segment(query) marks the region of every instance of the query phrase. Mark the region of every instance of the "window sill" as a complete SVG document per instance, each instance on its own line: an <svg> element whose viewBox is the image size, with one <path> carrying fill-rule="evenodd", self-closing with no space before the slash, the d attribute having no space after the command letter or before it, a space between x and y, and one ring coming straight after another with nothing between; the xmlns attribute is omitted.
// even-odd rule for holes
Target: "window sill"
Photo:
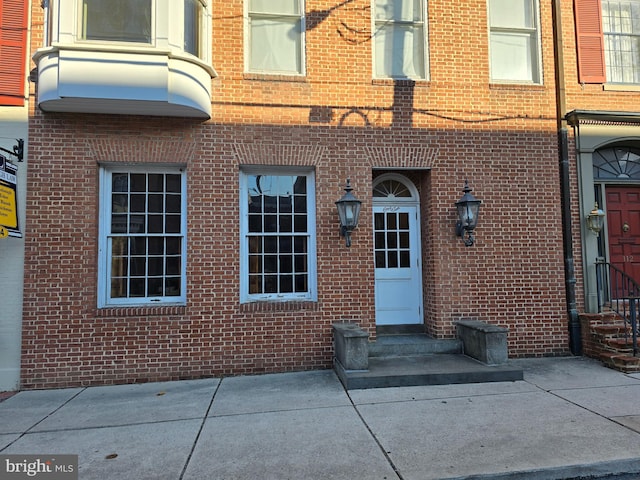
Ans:
<svg viewBox="0 0 640 480"><path fill-rule="evenodd" d="M304 75L271 74L264 73L243 73L243 80L260 81L281 82L285 82L306 83L307 79Z"/></svg>
<svg viewBox="0 0 640 480"><path fill-rule="evenodd" d="M258 301L240 304L239 312L261 312L284 311L301 311L308 310L317 311L319 307L317 301L303 300L297 301Z"/></svg>
<svg viewBox="0 0 640 480"><path fill-rule="evenodd" d="M100 318L110 318L115 317L119 318L124 317L148 317L174 315L186 315L186 305L175 305L155 306L151 306L123 306L98 308L95 312L95 317Z"/></svg>
<svg viewBox="0 0 640 480"><path fill-rule="evenodd" d="M543 91L547 89L543 84L531 83L489 83L489 90L497 90L534 91Z"/></svg>
<svg viewBox="0 0 640 480"><path fill-rule="evenodd" d="M372 85L393 86L397 86L410 87L414 86L419 87L430 87L430 80L424 79L404 79L382 78L372 78Z"/></svg>
<svg viewBox="0 0 640 480"><path fill-rule="evenodd" d="M609 84L605 83L602 90L607 91L631 92L640 92L640 84Z"/></svg>

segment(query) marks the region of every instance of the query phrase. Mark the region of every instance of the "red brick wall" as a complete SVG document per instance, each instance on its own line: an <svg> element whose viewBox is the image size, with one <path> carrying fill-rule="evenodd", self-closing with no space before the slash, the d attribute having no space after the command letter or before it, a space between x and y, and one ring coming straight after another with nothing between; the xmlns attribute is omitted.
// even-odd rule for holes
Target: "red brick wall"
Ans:
<svg viewBox="0 0 640 480"><path fill-rule="evenodd" d="M23 388L129 382L321 368L332 365L331 323L347 319L375 332L370 186L377 171L399 169L415 181L421 195L425 320L428 332L437 337L454 336L453 322L465 316L509 327L509 347L511 356L564 354L568 346L564 290L552 54L549 1L542 1L544 86L489 85L486 0L429 2L431 81L419 82L371 81L370 2L357 0L331 10L338 2L308 0L309 24L317 25L307 33L307 77L296 81L243 74L242 1L214 1L214 66L220 76L213 81L213 119L204 123L183 119L34 113L31 121L23 348ZM185 307L96 309L98 164L105 162L176 162L187 166L188 200L188 289ZM239 304L238 171L243 164L306 165L316 171L318 303ZM475 246L467 248L454 233L456 203L466 178L483 204ZM335 204L348 176L364 208L349 251L339 236ZM34 26L41 18L34 7Z"/></svg>

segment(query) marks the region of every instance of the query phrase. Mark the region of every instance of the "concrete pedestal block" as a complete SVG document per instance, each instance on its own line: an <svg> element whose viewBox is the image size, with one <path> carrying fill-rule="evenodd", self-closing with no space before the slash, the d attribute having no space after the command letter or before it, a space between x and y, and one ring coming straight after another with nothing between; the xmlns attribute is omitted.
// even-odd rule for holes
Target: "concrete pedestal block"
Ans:
<svg viewBox="0 0 640 480"><path fill-rule="evenodd" d="M337 360L345 370L368 370L368 343L369 334L356 324L350 323L333 323L334 352Z"/></svg>
<svg viewBox="0 0 640 480"><path fill-rule="evenodd" d="M457 335L462 341L464 353L488 365L498 365L506 363L508 359L507 340L508 329L476 320L462 320L456 323Z"/></svg>

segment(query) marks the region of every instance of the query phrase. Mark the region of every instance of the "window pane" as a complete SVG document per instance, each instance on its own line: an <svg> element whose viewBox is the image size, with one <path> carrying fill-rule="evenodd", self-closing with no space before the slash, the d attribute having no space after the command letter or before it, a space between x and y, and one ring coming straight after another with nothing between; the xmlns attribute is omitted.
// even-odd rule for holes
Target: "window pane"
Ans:
<svg viewBox="0 0 640 480"><path fill-rule="evenodd" d="M130 197L131 207L130 212L145 212L146 208L146 195L131 195ZM162 202L162 200L159 201Z"/></svg>
<svg viewBox="0 0 640 480"><path fill-rule="evenodd" d="M424 42L423 28L419 26L389 24L379 27L375 37L376 65L376 75L382 77L411 78L426 78Z"/></svg>
<svg viewBox="0 0 640 480"><path fill-rule="evenodd" d="M376 20L391 20L418 21L422 19L421 0L376 0L375 5L376 11L375 9Z"/></svg>
<svg viewBox="0 0 640 480"><path fill-rule="evenodd" d="M196 56L201 56L200 50L201 22L204 13L202 4L200 0L184 0L184 51Z"/></svg>
<svg viewBox="0 0 640 480"><path fill-rule="evenodd" d="M273 13L296 15L300 14L300 5L299 0L250 0L250 9L252 12Z"/></svg>
<svg viewBox="0 0 640 480"><path fill-rule="evenodd" d="M297 19L281 18L282 19L251 18L250 23L250 39L249 69L253 71L268 72L278 72L296 74L302 73L302 42L301 21Z"/></svg>
<svg viewBox="0 0 640 480"><path fill-rule="evenodd" d="M536 41L530 34L508 33L491 33L491 77L495 80L538 81L538 76L534 69L538 70L533 64L532 58L537 58L537 54L533 55L536 47Z"/></svg>
<svg viewBox="0 0 640 480"><path fill-rule="evenodd" d="M148 176L149 188L149 192L164 192L164 175L160 174L150 174Z"/></svg>
<svg viewBox="0 0 640 480"><path fill-rule="evenodd" d="M636 1L622 0L604 0L602 4L603 8L603 27L605 35L605 52L607 81L615 83L640 83L640 3Z"/></svg>
<svg viewBox="0 0 640 480"><path fill-rule="evenodd" d="M519 28L535 28L535 17L534 4L533 0L490 0L490 22L492 27Z"/></svg>
<svg viewBox="0 0 640 480"><path fill-rule="evenodd" d="M83 38L91 40L99 40L133 42L151 43L151 0L83 0Z"/></svg>
<svg viewBox="0 0 640 480"><path fill-rule="evenodd" d="M174 277L168 277L165 282L165 296L180 296L181 288L181 277L178 276Z"/></svg>

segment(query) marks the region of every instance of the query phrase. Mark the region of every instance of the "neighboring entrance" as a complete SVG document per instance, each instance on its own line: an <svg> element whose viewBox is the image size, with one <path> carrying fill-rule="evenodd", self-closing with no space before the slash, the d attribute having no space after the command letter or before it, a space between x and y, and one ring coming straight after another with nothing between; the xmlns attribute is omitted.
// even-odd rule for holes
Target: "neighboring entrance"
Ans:
<svg viewBox="0 0 640 480"><path fill-rule="evenodd" d="M373 200L375 283L376 325L399 325L423 323L422 305L422 280L420 239L418 218L419 202L417 191L409 180L399 175L388 174L378 177L374 183Z"/></svg>
<svg viewBox="0 0 640 480"><path fill-rule="evenodd" d="M609 256L610 263L624 272L640 284L640 187L634 186L605 186L606 198Z"/></svg>

